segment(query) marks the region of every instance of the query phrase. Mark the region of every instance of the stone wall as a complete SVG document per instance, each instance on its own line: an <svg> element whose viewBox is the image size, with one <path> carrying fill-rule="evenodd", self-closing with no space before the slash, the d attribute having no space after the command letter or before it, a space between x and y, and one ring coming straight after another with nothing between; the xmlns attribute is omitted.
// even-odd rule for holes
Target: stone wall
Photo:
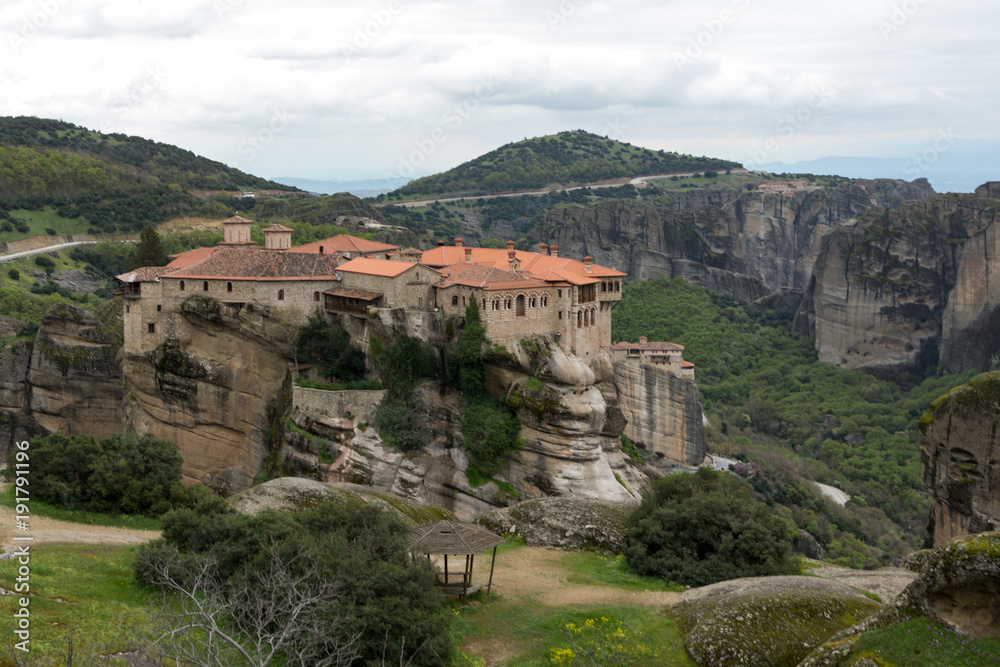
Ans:
<svg viewBox="0 0 1000 667"><path fill-rule="evenodd" d="M370 423L374 421L374 413L375 409L386 393L385 390L357 391L332 391L320 390L295 386L293 390L293 408L337 419L351 418L362 423Z"/></svg>
<svg viewBox="0 0 1000 667"><path fill-rule="evenodd" d="M416 310L432 310L436 307L434 285L442 278L435 270L416 264L415 267L395 277L372 275L345 271L341 273L342 278L341 287L383 292L385 305L392 307Z"/></svg>

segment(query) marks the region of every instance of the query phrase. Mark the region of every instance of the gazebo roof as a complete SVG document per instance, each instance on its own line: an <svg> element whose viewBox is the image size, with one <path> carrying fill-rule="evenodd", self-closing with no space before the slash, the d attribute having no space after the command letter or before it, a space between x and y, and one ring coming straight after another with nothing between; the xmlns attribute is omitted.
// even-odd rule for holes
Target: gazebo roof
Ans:
<svg viewBox="0 0 1000 667"><path fill-rule="evenodd" d="M428 554L475 555L505 543L505 539L478 525L449 521L440 521L419 526L410 530L407 535L407 544L411 551Z"/></svg>

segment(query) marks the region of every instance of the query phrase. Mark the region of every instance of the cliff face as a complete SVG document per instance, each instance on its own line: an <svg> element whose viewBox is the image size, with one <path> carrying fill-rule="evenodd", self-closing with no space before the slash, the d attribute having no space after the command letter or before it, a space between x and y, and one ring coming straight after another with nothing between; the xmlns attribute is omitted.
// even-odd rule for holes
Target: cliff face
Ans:
<svg viewBox="0 0 1000 667"><path fill-rule="evenodd" d="M558 244L566 256L592 255L596 262L626 271L632 279L648 279L656 276L677 277L748 302L784 288L806 288L823 236L840 223L879 206L898 206L903 199L924 199L933 192L924 180L910 184L894 181L860 181L829 188L820 188L788 194L716 188L677 192L647 200L603 200L594 207L574 206L558 209L542 219L531 233L535 241Z"/></svg>
<svg viewBox="0 0 1000 667"><path fill-rule="evenodd" d="M703 428L703 417L697 387L693 380L680 378L662 367L633 360L623 360L614 364L614 382L617 392L619 406L627 422L624 432L632 442L643 444L650 450L668 459L688 465L700 465L705 458L706 452Z"/></svg>
<svg viewBox="0 0 1000 667"><path fill-rule="evenodd" d="M90 434L101 439L121 430L121 373L115 361L120 345L117 333L89 312L71 305L61 304L54 307L43 319L33 344L22 339L0 350L0 454L4 458L15 442L39 435L54 433L65 435Z"/></svg>
<svg viewBox="0 0 1000 667"><path fill-rule="evenodd" d="M626 423L618 405L610 360L601 358L590 367L575 356L567 356L548 338L536 337L517 350L494 356L486 368L487 390L507 401L521 421L524 448L511 457L496 476L503 484L491 482L473 488L467 477L468 458L462 444L461 417L465 401L460 393L445 386L428 384L421 389L420 430L428 435L423 451L408 456L390 449L380 441L373 419L380 392L323 393L318 399L297 388L291 419L296 427L286 429L281 457L285 470L327 481L360 483L382 488L398 496L447 508L466 521L486 510L515 504L519 500L559 495L620 502L637 500L650 472L627 463L621 453L619 437Z"/></svg>
<svg viewBox="0 0 1000 667"><path fill-rule="evenodd" d="M934 500L932 527L933 546L940 546L957 536L1000 529L1000 444L997 440L997 427L1000 422L1000 372L991 372L979 376L935 401L920 423L920 449L924 484Z"/></svg>
<svg viewBox="0 0 1000 667"><path fill-rule="evenodd" d="M999 246L996 229L1000 202L971 195L936 195L924 202L907 202L896 211L872 212L837 228L824 239L810 289L797 316L799 331L815 333L820 360L854 368L863 368L891 376L906 374L920 376L925 368L939 364L956 373L971 368L985 368L1000 355L1000 341L989 333L1000 320L1000 286L990 276Z"/></svg>
<svg viewBox="0 0 1000 667"><path fill-rule="evenodd" d="M209 299L191 300L185 303L175 323L178 338L170 339L147 355L125 353L123 365L126 387L125 426L176 443L184 459L183 474L186 481L204 482L227 493L246 489L264 466L273 421L287 409L292 394L288 366L299 328L284 321L279 314L257 307L230 309Z"/></svg>

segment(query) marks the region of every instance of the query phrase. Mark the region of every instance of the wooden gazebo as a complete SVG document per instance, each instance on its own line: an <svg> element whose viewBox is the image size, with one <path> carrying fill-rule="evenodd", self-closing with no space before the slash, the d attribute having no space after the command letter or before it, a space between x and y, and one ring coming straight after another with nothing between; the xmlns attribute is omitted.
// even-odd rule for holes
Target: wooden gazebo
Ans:
<svg viewBox="0 0 1000 667"><path fill-rule="evenodd" d="M438 573L438 584L444 588L446 594L460 597L464 601L468 594L474 593L482 588L482 584L472 585L472 578L475 555L493 549L489 580L487 586L487 595L491 589L497 547L507 540L478 525L449 521L441 521L419 526L410 530L407 535L407 543L411 554L426 554L429 562L432 555L440 555L444 557L444 571ZM464 571L448 572L448 555L465 557Z"/></svg>

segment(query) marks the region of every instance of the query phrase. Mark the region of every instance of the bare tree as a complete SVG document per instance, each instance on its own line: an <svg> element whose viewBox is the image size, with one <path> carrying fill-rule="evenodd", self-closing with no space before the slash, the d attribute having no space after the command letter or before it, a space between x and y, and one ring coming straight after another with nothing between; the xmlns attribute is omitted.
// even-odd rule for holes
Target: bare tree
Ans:
<svg viewBox="0 0 1000 667"><path fill-rule="evenodd" d="M149 652L175 660L179 663L209 667L227 667L234 665L261 667L274 664L325 667L347 667L357 658L360 632L354 634L344 629L340 619L330 614L330 605L340 598L336 584L321 576L309 553L301 553L284 561L273 543L267 551L267 566L231 580L220 580L213 560L206 557L182 560L176 550L155 559L142 554L151 570L153 582L164 590L164 603L154 619L157 625L151 637Z"/></svg>

